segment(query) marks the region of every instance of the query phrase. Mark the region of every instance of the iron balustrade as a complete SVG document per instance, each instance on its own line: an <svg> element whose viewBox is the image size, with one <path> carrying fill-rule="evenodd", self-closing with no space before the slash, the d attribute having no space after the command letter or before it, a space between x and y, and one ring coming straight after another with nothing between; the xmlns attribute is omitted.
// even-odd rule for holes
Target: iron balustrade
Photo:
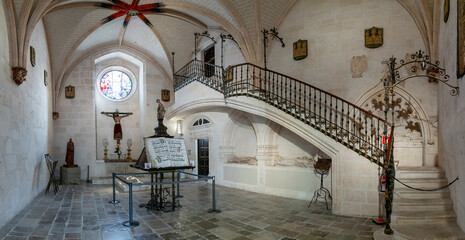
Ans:
<svg viewBox="0 0 465 240"><path fill-rule="evenodd" d="M249 63L245 63L232 66L223 71L221 67L194 60L175 73L175 83L174 87L176 91L193 81L198 81L224 94L225 98L241 96L253 97L259 101L263 101L279 109L330 137L374 163L386 168L392 157L393 136L394 126L390 123L366 110L330 93L293 78ZM208 68L214 69L214 75L207 72ZM390 139L386 142L382 139Z"/></svg>
<svg viewBox="0 0 465 240"><path fill-rule="evenodd" d="M223 92L223 69L219 66L207 63L194 59L187 64L179 70L174 74L174 90L176 91L185 86L193 81L197 81L206 85L218 91Z"/></svg>

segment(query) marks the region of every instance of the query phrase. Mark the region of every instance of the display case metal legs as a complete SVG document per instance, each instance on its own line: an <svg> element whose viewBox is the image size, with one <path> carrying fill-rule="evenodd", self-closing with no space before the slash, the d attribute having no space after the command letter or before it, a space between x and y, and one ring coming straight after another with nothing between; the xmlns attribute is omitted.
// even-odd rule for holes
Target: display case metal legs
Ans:
<svg viewBox="0 0 465 240"><path fill-rule="evenodd" d="M219 213L222 211L216 208L216 197L215 180L215 176L206 176L183 172L185 174L194 176L198 177L197 179L179 180L179 175L177 180L175 182L175 176L173 171L172 176L172 182L163 182L162 180L158 181L158 177L156 173L113 173L113 200L108 203L115 204L121 202L118 200L116 200L115 191L115 184L116 178L129 186L129 220L122 223L127 227L135 227L139 225L140 222L134 221L133 210L133 187L136 186L151 185L151 198L148 204L143 204L150 206L157 206L152 209L165 211L163 204L170 205L170 210L174 211L177 205L176 202L177 196L179 193L179 185L183 183L212 180L212 208L207 211L210 213ZM147 183L134 183L126 181L126 179L119 176L138 175L145 175L147 174L151 174L151 182ZM171 195L171 204L163 200L168 197L162 197ZM162 187L167 184L171 184L171 189ZM178 186L177 195L175 191L176 186ZM146 207L150 210L152 208ZM164 193L166 189L166 195ZM175 171L178 173L179 174L179 171Z"/></svg>

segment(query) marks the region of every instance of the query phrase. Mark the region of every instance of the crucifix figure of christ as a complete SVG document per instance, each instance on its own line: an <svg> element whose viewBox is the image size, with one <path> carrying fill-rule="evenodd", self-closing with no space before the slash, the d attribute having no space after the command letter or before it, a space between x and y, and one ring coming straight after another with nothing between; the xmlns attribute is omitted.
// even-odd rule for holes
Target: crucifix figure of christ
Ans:
<svg viewBox="0 0 465 240"><path fill-rule="evenodd" d="M133 113L128 112L126 113L117 111L119 110L117 109L116 108L115 112L101 112L101 114L103 114L109 117L112 117L115 123L114 128L114 140L117 140L118 144L122 138L122 134L121 119L125 117L127 117L133 114Z"/></svg>

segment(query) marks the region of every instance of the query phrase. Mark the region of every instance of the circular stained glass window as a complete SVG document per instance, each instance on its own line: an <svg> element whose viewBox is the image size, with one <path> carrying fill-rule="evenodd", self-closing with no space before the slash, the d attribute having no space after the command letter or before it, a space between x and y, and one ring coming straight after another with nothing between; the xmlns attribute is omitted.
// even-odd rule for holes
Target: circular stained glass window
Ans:
<svg viewBox="0 0 465 240"><path fill-rule="evenodd" d="M133 82L129 76L129 75L119 70L112 70L107 72L100 78L99 85L99 89L102 94L106 97L111 100L120 101L125 99L130 96L132 92L134 87Z"/></svg>

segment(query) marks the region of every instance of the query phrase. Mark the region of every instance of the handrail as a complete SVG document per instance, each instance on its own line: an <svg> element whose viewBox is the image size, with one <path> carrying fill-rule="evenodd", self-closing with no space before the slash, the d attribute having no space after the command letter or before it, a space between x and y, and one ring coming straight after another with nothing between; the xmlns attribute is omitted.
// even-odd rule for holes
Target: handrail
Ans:
<svg viewBox="0 0 465 240"><path fill-rule="evenodd" d="M357 108L367 114L372 116L372 117L376 118L381 121L386 122L387 126L392 126L392 124L379 117L356 105L347 101L346 100L319 88L311 85L302 81L278 72L271 70L267 69L265 70L274 74L278 74L302 84L310 86L315 89L342 101L343 101L356 108ZM250 65L255 67L265 69L261 67L251 63L242 63L240 64L232 65L225 69L226 72L230 69L238 67L244 65Z"/></svg>
<svg viewBox="0 0 465 240"><path fill-rule="evenodd" d="M174 90L176 91L186 85L193 81L198 81L218 91L223 92L223 71L222 67L200 61L194 59L187 64L179 70L174 74Z"/></svg>
<svg viewBox="0 0 465 240"><path fill-rule="evenodd" d="M250 63L244 63L231 66L225 70L221 67L195 60L192 61L175 73L175 91L193 81L198 81L224 94L225 99L230 97L239 96L252 97L270 104L330 137L371 161L383 167L387 166L392 157L391 152L393 145L394 125L358 106L328 92L296 79L280 73L266 69ZM386 144L384 135L389 133L389 140Z"/></svg>

